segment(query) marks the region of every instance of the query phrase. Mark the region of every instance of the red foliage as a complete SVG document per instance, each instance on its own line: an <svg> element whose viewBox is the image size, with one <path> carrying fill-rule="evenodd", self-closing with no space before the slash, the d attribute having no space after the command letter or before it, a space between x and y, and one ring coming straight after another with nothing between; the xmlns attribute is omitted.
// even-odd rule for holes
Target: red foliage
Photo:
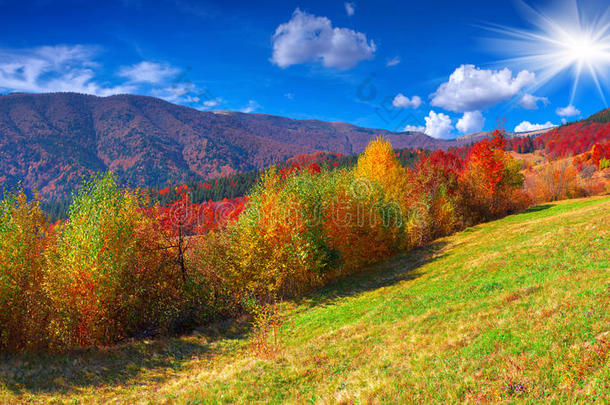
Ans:
<svg viewBox="0 0 610 405"><path fill-rule="evenodd" d="M610 123L577 123L554 129L544 134L535 139L534 142L536 149L545 149L548 154L554 158L579 155L588 151L596 144L602 144L610 141Z"/></svg>
<svg viewBox="0 0 610 405"><path fill-rule="evenodd" d="M279 172L282 179L285 179L289 176L305 170L309 171L312 174L316 174L321 172L321 167L316 161L312 161L308 162L307 160L294 161L293 162L291 158L291 162L289 166L281 168ZM306 156L305 154L300 156Z"/></svg>
<svg viewBox="0 0 610 405"><path fill-rule="evenodd" d="M532 153L535 149L533 137L529 136L524 136L522 137L517 137L513 138L508 141L508 149L520 153Z"/></svg>
<svg viewBox="0 0 610 405"><path fill-rule="evenodd" d="M594 164L598 167L602 159L610 159L610 142L603 144L598 144L594 145L591 151L591 157Z"/></svg>
<svg viewBox="0 0 610 405"><path fill-rule="evenodd" d="M492 141L486 139L473 146L468 157L468 159L473 166L480 168L485 179L484 186L490 194L494 194L497 184L502 180L504 167L503 160L496 157L496 147L501 145L501 143Z"/></svg>
<svg viewBox="0 0 610 405"><path fill-rule="evenodd" d="M590 151L586 152L575 157L573 163L580 171L585 164L590 164L599 168L600 166L600 162L604 159L610 160L610 142L605 142L607 143L593 145Z"/></svg>
<svg viewBox="0 0 610 405"><path fill-rule="evenodd" d="M183 194L188 192L189 191L189 187L185 184L182 185L175 188L176 195L177 194Z"/></svg>
<svg viewBox="0 0 610 405"><path fill-rule="evenodd" d="M425 159L429 160L432 165L443 169L448 172L458 175L464 170L465 164L464 160L454 153L439 150L432 153L428 156L421 159L421 161L425 160Z"/></svg>
<svg viewBox="0 0 610 405"><path fill-rule="evenodd" d="M340 153L322 152L321 151L311 154L303 154L290 158L286 163L286 167L295 167L300 169L311 167L309 166L315 165L319 167L322 164L333 164L342 156Z"/></svg>
<svg viewBox="0 0 610 405"><path fill-rule="evenodd" d="M158 220L160 225L167 235L175 237L181 233L187 235L204 234L212 230L218 229L237 219L244 209L248 199L247 197L239 197L231 199L224 199L221 201L210 201L200 204L193 204L190 199L188 193L183 193L179 199L165 206L157 207L148 211L149 215L153 216Z"/></svg>

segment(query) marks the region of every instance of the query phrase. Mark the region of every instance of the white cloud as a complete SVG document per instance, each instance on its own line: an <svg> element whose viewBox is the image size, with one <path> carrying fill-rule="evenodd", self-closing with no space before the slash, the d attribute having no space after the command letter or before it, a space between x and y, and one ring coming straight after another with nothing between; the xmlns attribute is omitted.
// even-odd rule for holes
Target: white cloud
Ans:
<svg viewBox="0 0 610 405"><path fill-rule="evenodd" d="M162 86L150 88L149 93L153 96L164 99L169 102L184 105L201 110L209 110L226 101L205 89L200 88L187 79L182 81L178 81L171 83L160 83Z"/></svg>
<svg viewBox="0 0 610 405"><path fill-rule="evenodd" d="M98 66L94 59L98 49L80 45L69 46L59 45L16 50L0 50L0 90L15 92L45 93L54 92L73 92L103 96L131 92L135 89L130 85L121 85L113 86L95 80L95 70Z"/></svg>
<svg viewBox="0 0 610 405"><path fill-rule="evenodd" d="M249 100L248 105L240 111L246 113L251 113L261 108L260 104L253 100Z"/></svg>
<svg viewBox="0 0 610 405"><path fill-rule="evenodd" d="M283 68L297 64L321 62L322 66L346 70L353 67L363 60L372 59L376 50L376 46L373 41L369 42L364 34L350 29L333 27L331 22L328 18L315 16L296 9L290 21L278 26L272 38L273 48L272 62Z"/></svg>
<svg viewBox="0 0 610 405"><path fill-rule="evenodd" d="M294 98L294 94L292 93L285 93L284 96L285 97L290 100L293 100Z"/></svg>
<svg viewBox="0 0 610 405"><path fill-rule="evenodd" d="M549 121L543 124L533 124L528 121L523 121L518 125L514 128L514 132L528 132L546 129L556 126Z"/></svg>
<svg viewBox="0 0 610 405"><path fill-rule="evenodd" d="M519 101L519 104L522 108L530 110L536 110L539 108L538 103L540 102L544 105L548 105L550 102L548 98L544 97L538 97L531 94L524 94Z"/></svg>
<svg viewBox="0 0 610 405"><path fill-rule="evenodd" d="M434 138L451 138L453 130L451 119L448 115L441 113L437 113L431 110L428 115L425 119L426 123L425 133L430 136Z"/></svg>
<svg viewBox="0 0 610 405"><path fill-rule="evenodd" d="M418 96L414 96L410 99L401 93L399 93L394 99L392 103L394 107L401 108L410 108L417 109L422 103L422 99Z"/></svg>
<svg viewBox="0 0 610 405"><path fill-rule="evenodd" d="M119 76L125 78L134 83L145 83L156 84L161 83L178 74L180 70L167 64L162 64L145 61L129 66L125 66L120 69L118 73Z"/></svg>
<svg viewBox="0 0 610 405"><path fill-rule="evenodd" d="M225 101L221 98L219 97L211 99L207 100L201 102L202 106L201 110L202 109L210 109L218 106L219 105ZM200 102L200 100L195 100L196 102Z"/></svg>
<svg viewBox="0 0 610 405"><path fill-rule="evenodd" d="M581 112L572 105L568 105L568 106L560 108L557 109L556 112L559 116L564 117L568 117L575 116L581 114Z"/></svg>
<svg viewBox="0 0 610 405"><path fill-rule="evenodd" d="M24 92L33 93L72 92L102 96L130 93L148 94L172 102L190 106L202 110L213 108L225 101L206 90L200 89L187 79L179 82L170 83L180 70L166 63L156 63L144 61L133 65L120 68L116 77L121 78L112 83L99 79L99 73L104 67L94 59L99 55L96 47L77 45L58 45L24 49L0 49L0 92Z"/></svg>
<svg viewBox="0 0 610 405"><path fill-rule="evenodd" d="M432 96L431 105L443 108L450 111L459 112L480 111L512 98L524 88L534 82L535 74L525 70L520 72L514 78L511 71L507 68L497 71L477 68L473 65L462 65L451 74L449 81L442 84Z"/></svg>
<svg viewBox="0 0 610 405"><path fill-rule="evenodd" d="M397 56L393 58L388 60L386 63L386 66L395 66L399 64L400 64L401 60L402 59L398 56Z"/></svg>
<svg viewBox="0 0 610 405"><path fill-rule="evenodd" d="M461 119L459 119L456 125L457 129L464 134L467 134L479 132L483 129L485 123L485 119L480 111L473 111L471 112L466 112Z"/></svg>
<svg viewBox="0 0 610 405"><path fill-rule="evenodd" d="M407 125L404 129L405 132L425 132L426 128L425 126L421 126Z"/></svg>
<svg viewBox="0 0 610 405"><path fill-rule="evenodd" d="M353 16L355 12L355 4L351 2L345 2L344 4L346 12L348 16Z"/></svg>

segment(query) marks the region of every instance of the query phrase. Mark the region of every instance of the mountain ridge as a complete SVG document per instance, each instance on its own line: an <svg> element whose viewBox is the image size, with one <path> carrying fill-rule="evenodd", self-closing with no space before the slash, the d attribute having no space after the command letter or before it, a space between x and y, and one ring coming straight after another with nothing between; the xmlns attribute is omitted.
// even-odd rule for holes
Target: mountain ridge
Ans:
<svg viewBox="0 0 610 405"><path fill-rule="evenodd" d="M397 148L426 149L445 149L470 143L473 139L440 140L418 132L394 132L382 129L365 128L342 122L329 122L313 119L295 119L265 114L250 114L232 111L201 111L152 97L126 94L103 97L73 93L56 93L34 94L17 93L0 96L0 188L11 187L20 182L30 188L36 188L44 198L68 195L86 178L100 171L113 170L121 182L146 187L192 181L244 171L264 168L296 155L321 151L347 154L360 153L375 136L384 136Z"/></svg>

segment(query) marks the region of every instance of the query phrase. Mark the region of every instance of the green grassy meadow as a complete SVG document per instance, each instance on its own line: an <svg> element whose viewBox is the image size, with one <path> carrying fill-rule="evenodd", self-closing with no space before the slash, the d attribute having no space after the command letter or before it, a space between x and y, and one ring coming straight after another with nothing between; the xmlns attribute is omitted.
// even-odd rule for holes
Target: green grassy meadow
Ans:
<svg viewBox="0 0 610 405"><path fill-rule="evenodd" d="M93 349L61 355L5 355L0 362L0 402L227 403L320 403L539 402L607 403L610 399L610 196L547 204L437 240L428 246L394 257L365 270L362 274L338 281L298 301L283 302L278 309L281 325L277 336L269 336L265 355L253 352L247 320L215 325L186 336L146 341L127 341L115 347Z"/></svg>

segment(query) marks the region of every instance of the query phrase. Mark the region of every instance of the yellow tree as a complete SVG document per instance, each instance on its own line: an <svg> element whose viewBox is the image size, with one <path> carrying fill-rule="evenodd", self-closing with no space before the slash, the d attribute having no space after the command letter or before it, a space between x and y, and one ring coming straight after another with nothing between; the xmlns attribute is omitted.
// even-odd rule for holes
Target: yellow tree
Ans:
<svg viewBox="0 0 610 405"><path fill-rule="evenodd" d="M404 206L406 202L406 195L408 187L406 172L396 157L394 150L390 142L380 137L378 137L368 145L364 153L359 157L357 165L355 169L355 177L358 179L367 179L377 182L385 192L388 198Z"/></svg>

